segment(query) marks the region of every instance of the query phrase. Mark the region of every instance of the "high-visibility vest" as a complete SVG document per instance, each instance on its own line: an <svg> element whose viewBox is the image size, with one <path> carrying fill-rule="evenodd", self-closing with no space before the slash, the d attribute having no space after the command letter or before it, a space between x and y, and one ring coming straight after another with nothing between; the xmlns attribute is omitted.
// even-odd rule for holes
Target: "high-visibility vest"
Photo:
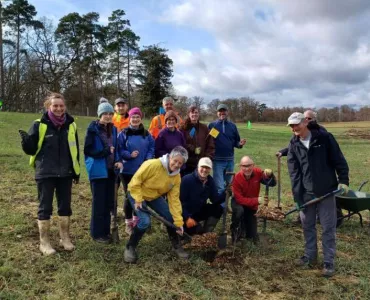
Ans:
<svg viewBox="0 0 370 300"><path fill-rule="evenodd" d="M77 130L77 126L75 122L74 122L69 125L68 137L68 141L70 153L72 158L73 166L74 171L76 175L80 175L80 165L77 158L78 151L77 150L77 145L75 137L75 134ZM35 160L37 155L41 149L45 136L47 129L47 125L43 123L41 123L39 118L34 122L40 122L40 123L39 128L39 137L36 154L31 156L30 158L29 165L33 167L35 167Z"/></svg>

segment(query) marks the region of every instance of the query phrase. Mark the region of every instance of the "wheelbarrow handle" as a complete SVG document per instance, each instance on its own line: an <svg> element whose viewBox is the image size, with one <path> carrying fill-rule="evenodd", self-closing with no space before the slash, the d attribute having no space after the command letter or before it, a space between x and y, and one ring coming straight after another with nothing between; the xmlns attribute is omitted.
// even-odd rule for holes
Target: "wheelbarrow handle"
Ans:
<svg viewBox="0 0 370 300"><path fill-rule="evenodd" d="M319 202L320 202L330 196L341 192L344 190L342 189L337 189L324 195L320 197L314 198L314 199L307 202L302 205L298 208L295 208L291 210L284 214L284 218L285 217L294 212L302 210L307 207Z"/></svg>
<svg viewBox="0 0 370 300"><path fill-rule="evenodd" d="M150 208L146 208L141 207L139 210L150 215L167 226L176 230L180 230L180 228L176 226L172 223L156 213L152 210ZM183 234L185 236L190 240L192 239L192 237L184 231Z"/></svg>

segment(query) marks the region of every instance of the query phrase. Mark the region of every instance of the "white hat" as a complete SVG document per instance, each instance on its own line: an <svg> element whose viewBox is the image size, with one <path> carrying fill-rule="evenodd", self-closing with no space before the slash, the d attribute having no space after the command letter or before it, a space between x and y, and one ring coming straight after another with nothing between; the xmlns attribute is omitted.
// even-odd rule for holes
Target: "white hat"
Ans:
<svg viewBox="0 0 370 300"><path fill-rule="evenodd" d="M207 167L211 169L212 169L212 163L211 159L207 157L204 157L200 159L198 163L198 167Z"/></svg>
<svg viewBox="0 0 370 300"><path fill-rule="evenodd" d="M299 112L294 112L293 115L292 113L288 119L288 123L287 126L291 125L295 124L293 125L299 124L305 119L304 114L303 114Z"/></svg>

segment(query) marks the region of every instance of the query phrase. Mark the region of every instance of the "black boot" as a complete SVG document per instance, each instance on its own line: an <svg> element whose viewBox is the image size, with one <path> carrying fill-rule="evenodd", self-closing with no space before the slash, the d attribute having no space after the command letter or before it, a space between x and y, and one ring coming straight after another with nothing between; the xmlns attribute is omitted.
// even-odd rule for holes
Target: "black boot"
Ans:
<svg viewBox="0 0 370 300"><path fill-rule="evenodd" d="M175 229L168 227L167 228L168 235L172 245L173 249L177 255L180 259L188 259L189 255L182 247L181 243L180 242L180 238L176 232Z"/></svg>
<svg viewBox="0 0 370 300"><path fill-rule="evenodd" d="M143 236L146 230L142 230L135 226L128 242L125 249L124 254L124 261L128 263L136 263L138 257L136 252L136 248L139 242Z"/></svg>
<svg viewBox="0 0 370 300"><path fill-rule="evenodd" d="M213 232L213 231L217 225L217 224L219 220L220 219L212 216L211 216L205 221L204 226L204 231L205 233L212 232Z"/></svg>

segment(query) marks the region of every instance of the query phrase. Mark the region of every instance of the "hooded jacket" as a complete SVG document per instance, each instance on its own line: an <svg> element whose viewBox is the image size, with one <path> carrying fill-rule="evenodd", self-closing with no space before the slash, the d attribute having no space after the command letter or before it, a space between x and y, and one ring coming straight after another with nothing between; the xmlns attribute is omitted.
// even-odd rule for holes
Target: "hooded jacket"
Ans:
<svg viewBox="0 0 370 300"><path fill-rule="evenodd" d="M186 147L185 143L185 139L182 133L177 129L173 131L169 130L166 126L166 128L162 129L159 134L155 141L155 157L160 157L166 154L168 154L177 146L181 146L185 148Z"/></svg>
<svg viewBox="0 0 370 300"><path fill-rule="evenodd" d="M166 194L167 194L168 203L170 212L174 220L174 224L179 227L183 226L182 209L181 203L179 197L180 185L181 179L179 171L173 172L169 172L169 155L167 154L158 159L151 159L144 162L135 174L128 185L128 190L131 196L136 202L151 201L156 199Z"/></svg>
<svg viewBox="0 0 370 300"><path fill-rule="evenodd" d="M27 139L22 140L22 148L25 153L31 155L36 155L39 137L39 127L41 122L47 125L47 129L45 135L42 146L35 159L35 179L40 179L52 177L70 177L78 178L73 169L73 164L69 148L68 135L69 126L74 122L74 118L67 113L65 113L66 117L65 123L58 129L51 121L48 116L48 112L45 112L39 121L35 121L29 130ZM79 156L78 137L77 130L75 136L77 147L77 157L79 162Z"/></svg>

